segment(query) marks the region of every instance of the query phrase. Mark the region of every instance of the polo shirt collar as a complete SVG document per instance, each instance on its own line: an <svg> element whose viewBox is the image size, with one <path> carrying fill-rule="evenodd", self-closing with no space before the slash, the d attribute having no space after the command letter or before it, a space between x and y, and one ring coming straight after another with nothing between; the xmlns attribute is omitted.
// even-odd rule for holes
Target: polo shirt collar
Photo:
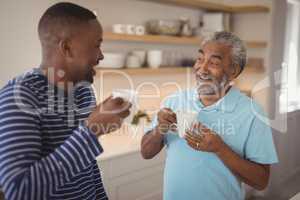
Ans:
<svg viewBox="0 0 300 200"><path fill-rule="evenodd" d="M193 101L196 101L197 110L200 111L218 111L229 112L233 112L237 105L240 97L241 97L241 95L240 91L236 88L232 86L229 90L225 96L220 99L215 103L209 106L207 106L205 107L199 99L198 97L197 88L193 89Z"/></svg>

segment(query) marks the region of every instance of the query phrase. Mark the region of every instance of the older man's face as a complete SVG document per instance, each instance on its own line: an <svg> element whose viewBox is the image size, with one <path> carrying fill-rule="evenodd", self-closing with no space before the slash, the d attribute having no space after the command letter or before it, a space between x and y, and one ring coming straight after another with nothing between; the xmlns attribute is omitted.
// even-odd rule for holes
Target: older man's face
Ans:
<svg viewBox="0 0 300 200"><path fill-rule="evenodd" d="M202 49L199 50L199 54L196 62L194 66L196 77L198 89L198 93L201 95L218 95L225 87L228 83L231 78L232 70L231 47L225 44L214 42L209 42L204 45Z"/></svg>

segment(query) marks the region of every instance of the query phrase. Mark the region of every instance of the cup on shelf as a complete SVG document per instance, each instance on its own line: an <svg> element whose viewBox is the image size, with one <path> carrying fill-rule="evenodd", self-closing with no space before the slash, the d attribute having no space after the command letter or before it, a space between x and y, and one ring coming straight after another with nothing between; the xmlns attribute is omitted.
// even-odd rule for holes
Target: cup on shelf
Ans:
<svg viewBox="0 0 300 200"><path fill-rule="evenodd" d="M114 24L112 27L113 34L114 33L121 34L126 33L126 26L123 24Z"/></svg>
<svg viewBox="0 0 300 200"><path fill-rule="evenodd" d="M112 29L113 33L122 34L135 34L135 25L129 24L114 24L112 27Z"/></svg>
<svg viewBox="0 0 300 200"><path fill-rule="evenodd" d="M135 50L131 52L131 54L138 57L140 61L142 67L145 63L146 57L146 51L144 50Z"/></svg>
<svg viewBox="0 0 300 200"><path fill-rule="evenodd" d="M135 34L135 28L136 26L132 24L127 24L125 25L126 29L126 34L133 35Z"/></svg>
<svg viewBox="0 0 300 200"><path fill-rule="evenodd" d="M121 34L138 35L144 35L145 33L145 26L141 25L127 24L114 24L112 27L112 32L114 33Z"/></svg>
<svg viewBox="0 0 300 200"><path fill-rule="evenodd" d="M131 54L130 53L127 57L126 62L126 67L129 68L138 68L142 66L141 60L140 59L137 55Z"/></svg>
<svg viewBox="0 0 300 200"><path fill-rule="evenodd" d="M159 68L161 66L162 62L162 58L163 52L160 50L149 50L147 53L147 63L150 68Z"/></svg>
<svg viewBox="0 0 300 200"><path fill-rule="evenodd" d="M139 25L135 27L135 34L138 35L145 35L146 31L145 26L141 25Z"/></svg>
<svg viewBox="0 0 300 200"><path fill-rule="evenodd" d="M104 55L104 59L100 61L97 67L102 68L123 68L125 64L126 58L126 54L122 53L116 53L108 52L104 52L103 55Z"/></svg>

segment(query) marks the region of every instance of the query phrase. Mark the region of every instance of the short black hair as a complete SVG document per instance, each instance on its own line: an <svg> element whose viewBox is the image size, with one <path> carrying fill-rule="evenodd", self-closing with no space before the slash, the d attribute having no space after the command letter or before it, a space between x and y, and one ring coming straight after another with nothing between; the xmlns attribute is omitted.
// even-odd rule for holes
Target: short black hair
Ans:
<svg viewBox="0 0 300 200"><path fill-rule="evenodd" d="M53 5L47 9L40 19L38 26L38 32L41 40L43 37L43 35L47 35L48 37L55 32L64 31L70 27L75 27L81 24L87 23L89 21L95 19L97 19L97 16L91 11L85 8L75 4L67 2L62 2Z"/></svg>

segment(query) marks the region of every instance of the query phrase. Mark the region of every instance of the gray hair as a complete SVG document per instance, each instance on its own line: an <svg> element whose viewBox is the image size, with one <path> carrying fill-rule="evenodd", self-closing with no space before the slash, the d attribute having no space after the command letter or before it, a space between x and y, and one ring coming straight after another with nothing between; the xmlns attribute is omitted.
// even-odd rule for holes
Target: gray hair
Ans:
<svg viewBox="0 0 300 200"><path fill-rule="evenodd" d="M202 47L208 42L216 42L225 44L231 46L232 50L232 61L233 65L238 65L241 69L240 73L242 72L246 64L247 60L247 52L243 41L237 36L230 32L222 31L220 32L216 32L209 36L204 39L201 45Z"/></svg>

